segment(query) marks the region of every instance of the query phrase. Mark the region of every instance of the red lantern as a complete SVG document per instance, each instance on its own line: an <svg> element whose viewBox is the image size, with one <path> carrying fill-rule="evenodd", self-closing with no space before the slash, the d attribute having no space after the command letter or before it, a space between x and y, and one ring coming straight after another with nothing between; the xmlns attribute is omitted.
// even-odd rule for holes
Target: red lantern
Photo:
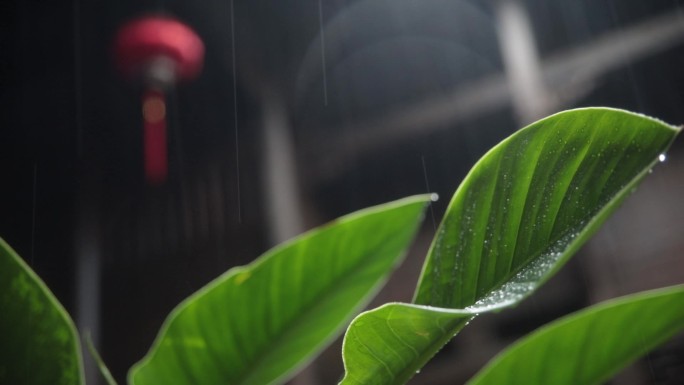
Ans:
<svg viewBox="0 0 684 385"><path fill-rule="evenodd" d="M204 52L204 46L198 35L187 25L173 18L166 16L148 16L128 22L121 27L117 35L114 47L118 69L127 77L140 77L144 83L145 88L142 105L144 126L144 159L146 180L151 184L159 184L165 182L168 172L165 91L180 81L189 80L198 76L202 67Z"/></svg>

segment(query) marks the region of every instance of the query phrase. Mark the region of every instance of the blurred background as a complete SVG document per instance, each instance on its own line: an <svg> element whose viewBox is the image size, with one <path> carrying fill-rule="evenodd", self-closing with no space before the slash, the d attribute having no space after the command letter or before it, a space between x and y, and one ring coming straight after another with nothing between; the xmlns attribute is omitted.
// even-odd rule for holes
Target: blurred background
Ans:
<svg viewBox="0 0 684 385"><path fill-rule="evenodd" d="M0 235L30 263L84 329L89 329L115 377L123 384L127 369L145 354L165 316L179 301L232 266L248 263L273 245L345 213L409 195L430 191L440 194L408 258L375 302L409 301L436 223L466 171L492 146L525 124L559 110L584 106L617 106L657 117L675 125L684 123L684 0L250 0L207 0L199 2L175 0L65 1L2 1L0 49ZM414 380L414 384L462 384L496 353L522 335L559 316L604 299L641 290L684 282L684 204L684 144L680 137L666 159L587 246L545 288L514 310L482 317L449 344ZM113 65L111 45L118 27L129 19L149 12L174 15L195 28L206 45L205 67L199 79L174 89L168 100L170 176L163 186L148 186L143 175L140 104L141 84L123 81ZM613 384L681 384L684 377L684 339L681 335L618 375ZM342 374L339 341L290 383L300 385L336 383ZM97 384L100 378L88 368L88 384Z"/></svg>

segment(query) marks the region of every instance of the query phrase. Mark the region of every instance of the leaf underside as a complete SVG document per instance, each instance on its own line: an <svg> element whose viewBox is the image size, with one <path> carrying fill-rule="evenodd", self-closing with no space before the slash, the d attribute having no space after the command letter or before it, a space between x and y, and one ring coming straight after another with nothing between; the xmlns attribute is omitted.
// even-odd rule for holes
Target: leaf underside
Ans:
<svg viewBox="0 0 684 385"><path fill-rule="evenodd" d="M352 322L345 337L343 351L346 374L341 384L401 384L406 382L447 342L478 314L513 306L529 295L554 274L598 228L645 176L671 144L679 130L654 119L620 110L604 108L589 108L562 112L536 122L512 135L488 152L471 170L453 196L428 253L414 298L415 304L390 304L362 314ZM399 321L403 317L414 321ZM416 340L416 333L424 338Z"/></svg>
<svg viewBox="0 0 684 385"><path fill-rule="evenodd" d="M137 385L224 384L259 385L283 382L342 331L344 326L368 301L403 257L420 224L429 196L417 196L364 210L339 219L272 250L249 265L230 270L180 304L167 319L148 355L129 372L129 383Z"/></svg>
<svg viewBox="0 0 684 385"><path fill-rule="evenodd" d="M78 336L72 320L44 283L4 240L0 239L0 384L42 385L46 384L67 385L83 384L81 354Z"/></svg>

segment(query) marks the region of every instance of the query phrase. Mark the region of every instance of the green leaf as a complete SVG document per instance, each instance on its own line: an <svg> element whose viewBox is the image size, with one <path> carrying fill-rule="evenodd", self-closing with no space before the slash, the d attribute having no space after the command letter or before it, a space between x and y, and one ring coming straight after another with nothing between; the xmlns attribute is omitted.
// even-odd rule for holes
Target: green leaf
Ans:
<svg viewBox="0 0 684 385"><path fill-rule="evenodd" d="M47 384L66 385L83 384L83 378L80 347L77 332L70 317L44 283L4 240L0 240L0 384L42 385Z"/></svg>
<svg viewBox="0 0 684 385"><path fill-rule="evenodd" d="M539 329L517 342L496 357L467 384L474 385L494 384L498 385L517 384L591 385L603 383L634 360L653 349L684 329L684 285L649 292L644 292L596 305L558 320Z"/></svg>
<svg viewBox="0 0 684 385"><path fill-rule="evenodd" d="M476 164L453 196L428 255L415 297L415 303L448 308L500 306L508 302L515 302L531 292L554 272L591 236L654 165L667 149L679 130L654 119L624 111L602 108L590 108L563 112L541 120L519 131L495 147Z"/></svg>
<svg viewBox="0 0 684 385"><path fill-rule="evenodd" d="M464 327L475 314L466 310L455 310L400 303L391 303L361 314L352 321L346 333L343 344L343 357L346 373L341 383L345 385L365 385L402 384L406 382L440 349L454 336L455 332Z"/></svg>
<svg viewBox="0 0 684 385"><path fill-rule="evenodd" d="M270 251L249 265L232 269L181 303L166 320L151 350L143 360L131 369L128 382L135 385L214 384L267 384L284 382L338 335L344 326L369 300L383 284L391 270L399 263L416 232L422 219L429 196L418 196L364 210L341 218Z"/></svg>
<svg viewBox="0 0 684 385"><path fill-rule="evenodd" d="M515 305L552 276L598 228L644 177L675 138L680 129L641 115L608 108L591 108L562 112L539 121L517 132L492 149L473 167L452 198L432 244L421 275L414 302L420 306L394 304L362 314L352 323L345 338L344 355L346 374L342 384L400 384L405 382L475 315ZM414 318L418 314L422 325L429 325L430 316L439 319L429 331L429 340L416 346L403 339L414 332L409 323L387 322L387 315L391 314L396 318L407 312Z"/></svg>

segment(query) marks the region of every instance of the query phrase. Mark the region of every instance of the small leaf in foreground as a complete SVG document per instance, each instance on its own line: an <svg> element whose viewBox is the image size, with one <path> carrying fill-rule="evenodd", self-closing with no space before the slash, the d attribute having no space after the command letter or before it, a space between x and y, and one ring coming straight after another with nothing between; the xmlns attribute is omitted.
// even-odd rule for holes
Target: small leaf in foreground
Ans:
<svg viewBox="0 0 684 385"><path fill-rule="evenodd" d="M590 385L603 383L634 360L653 349L684 329L684 285L648 292L644 292L599 304L562 318L537 330L514 344L495 358L470 381L467 385L512 385L516 384L537 385Z"/></svg>
<svg viewBox="0 0 684 385"><path fill-rule="evenodd" d="M43 385L47 384L64 385L84 384L83 379L80 345L73 322L61 305L44 283L18 255L0 238L0 384Z"/></svg>
<svg viewBox="0 0 684 385"><path fill-rule="evenodd" d="M179 305L168 318L148 355L129 372L129 382L135 385L182 384L207 385L224 384L259 385L283 382L340 333L347 322L364 306L384 282L391 271L401 260L420 225L429 196L418 196L404 199L351 214L301 236L268 252L248 266L232 269L203 288Z"/></svg>
<svg viewBox="0 0 684 385"><path fill-rule="evenodd" d="M350 325L344 339L343 352L345 375L340 384L349 385L403 384L414 376L416 370L424 365L431 357L453 337L453 331L462 329L475 314L468 311L461 311L428 307L419 305L396 303L390 303L359 315Z"/></svg>

